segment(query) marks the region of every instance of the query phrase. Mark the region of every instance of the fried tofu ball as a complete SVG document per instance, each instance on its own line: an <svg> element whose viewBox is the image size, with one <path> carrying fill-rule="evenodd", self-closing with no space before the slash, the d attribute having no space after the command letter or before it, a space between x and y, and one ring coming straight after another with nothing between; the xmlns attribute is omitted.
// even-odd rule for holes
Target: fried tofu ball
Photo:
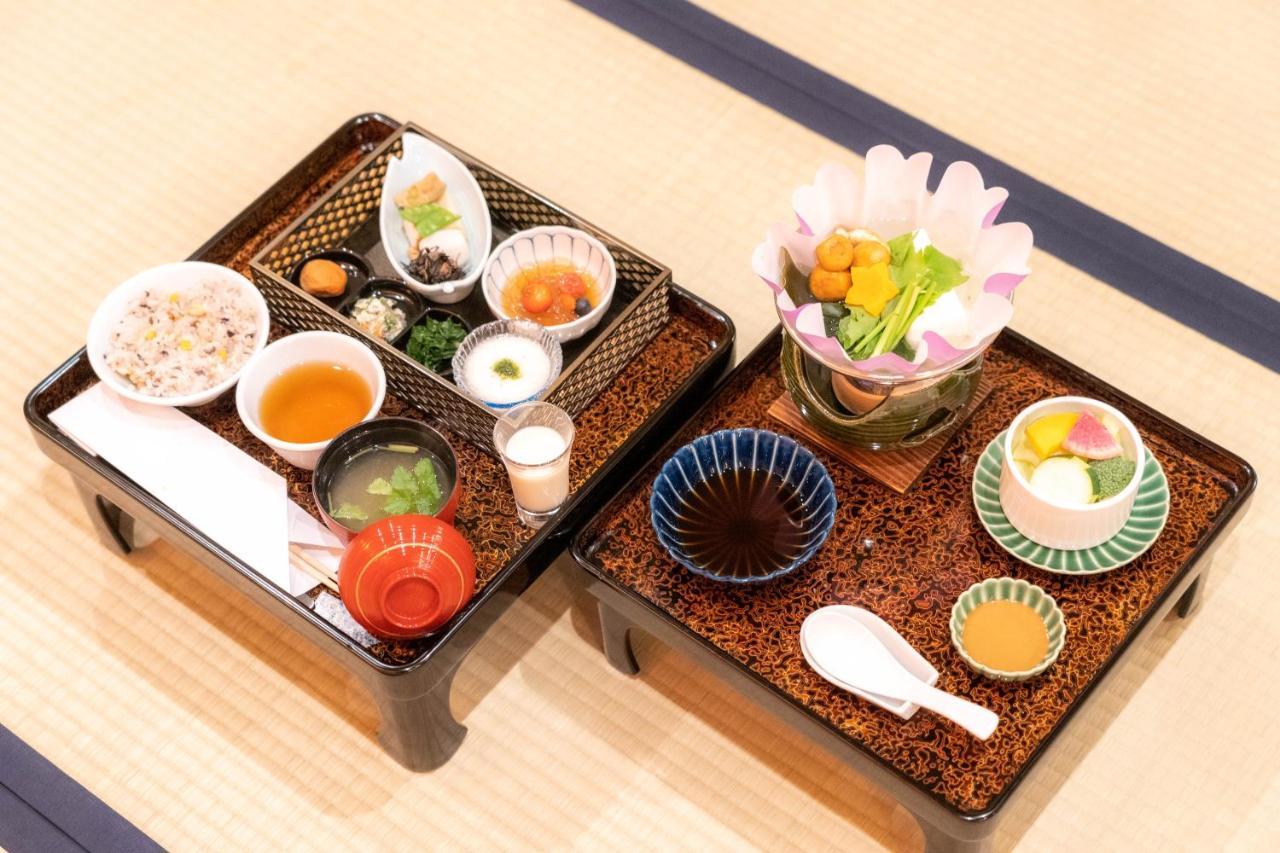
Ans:
<svg viewBox="0 0 1280 853"><path fill-rule="evenodd" d="M844 300L845 296L852 285L851 277L849 271L830 271L820 266L814 268L809 277L810 290L814 297L820 301L827 302L838 302Z"/></svg>

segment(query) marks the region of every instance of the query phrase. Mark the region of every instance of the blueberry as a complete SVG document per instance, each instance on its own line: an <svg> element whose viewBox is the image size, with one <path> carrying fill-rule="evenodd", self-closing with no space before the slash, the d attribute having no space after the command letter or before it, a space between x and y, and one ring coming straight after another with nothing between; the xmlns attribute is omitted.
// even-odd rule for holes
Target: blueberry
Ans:
<svg viewBox="0 0 1280 853"><path fill-rule="evenodd" d="M592 310L588 298L582 297L576 300L574 307L575 312L579 317L584 316Z"/></svg>

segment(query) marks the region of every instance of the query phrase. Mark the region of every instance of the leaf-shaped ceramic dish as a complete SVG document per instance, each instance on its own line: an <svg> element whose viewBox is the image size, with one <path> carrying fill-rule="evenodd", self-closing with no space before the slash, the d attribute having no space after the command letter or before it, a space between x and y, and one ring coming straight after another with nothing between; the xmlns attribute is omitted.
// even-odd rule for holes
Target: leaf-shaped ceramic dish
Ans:
<svg viewBox="0 0 1280 853"><path fill-rule="evenodd" d="M492 242L492 225L489 208L478 183L464 164L444 148L418 134L404 133L402 156L389 158L383 183L379 218L380 238L385 252L397 275L413 289L434 302L446 304L459 302L470 295L483 270ZM461 218L461 224L467 238L468 254L463 278L434 285L423 283L409 273L409 244L394 197L430 173L434 172L445 183L451 205Z"/></svg>
<svg viewBox="0 0 1280 853"><path fill-rule="evenodd" d="M1000 503L999 488L1003 456L1003 432L986 447L976 466L972 487L975 509L985 529L1001 547L1023 562L1051 573L1078 575L1096 574L1117 569L1135 560L1148 550L1163 530L1169 511L1169 490L1165 474L1153 453L1148 452L1133 509L1123 528L1112 538L1095 547L1079 550L1056 549L1037 544L1016 530L1006 517Z"/></svg>

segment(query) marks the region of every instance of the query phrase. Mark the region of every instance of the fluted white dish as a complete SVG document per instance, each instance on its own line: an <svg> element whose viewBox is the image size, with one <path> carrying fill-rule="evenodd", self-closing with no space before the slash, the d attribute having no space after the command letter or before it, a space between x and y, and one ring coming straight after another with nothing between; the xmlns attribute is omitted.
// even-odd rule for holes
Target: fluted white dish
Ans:
<svg viewBox="0 0 1280 853"><path fill-rule="evenodd" d="M562 343L579 338L598 324L605 316L614 294L617 276L615 260L600 241L581 230L562 226L540 226L518 232L497 246L485 266L482 289L486 302L495 316L502 319L511 319L502 307L502 292L509 280L521 270L540 263L559 262L568 263L593 276L599 289L599 302L585 315L567 323L544 327Z"/></svg>
<svg viewBox="0 0 1280 853"><path fill-rule="evenodd" d="M1023 410L1014 420L1005 434L999 492L1002 509L1009 522L1026 538L1050 548L1076 550L1091 548L1109 540L1123 528L1132 511L1146 460L1146 450L1138 432L1130 420L1116 408L1100 401L1084 397L1057 397L1041 401ZM1037 418L1057 413L1089 411L1096 416L1107 414L1121 425L1119 440L1124 456L1136 462L1136 474L1121 492L1107 499L1088 504L1066 504L1053 501L1036 493L1018 467L1012 463L1013 448L1027 425Z"/></svg>

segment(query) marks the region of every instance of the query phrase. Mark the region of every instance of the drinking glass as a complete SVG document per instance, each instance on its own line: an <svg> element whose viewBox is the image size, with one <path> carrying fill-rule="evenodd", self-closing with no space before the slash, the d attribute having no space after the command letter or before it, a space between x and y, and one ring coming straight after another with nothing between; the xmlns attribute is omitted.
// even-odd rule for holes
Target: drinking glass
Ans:
<svg viewBox="0 0 1280 853"><path fill-rule="evenodd" d="M507 469L521 522L538 529L557 513L569 495L569 462L575 430L572 420L565 411L552 404L537 401L520 404L510 409L495 424L493 436L495 446Z"/></svg>

